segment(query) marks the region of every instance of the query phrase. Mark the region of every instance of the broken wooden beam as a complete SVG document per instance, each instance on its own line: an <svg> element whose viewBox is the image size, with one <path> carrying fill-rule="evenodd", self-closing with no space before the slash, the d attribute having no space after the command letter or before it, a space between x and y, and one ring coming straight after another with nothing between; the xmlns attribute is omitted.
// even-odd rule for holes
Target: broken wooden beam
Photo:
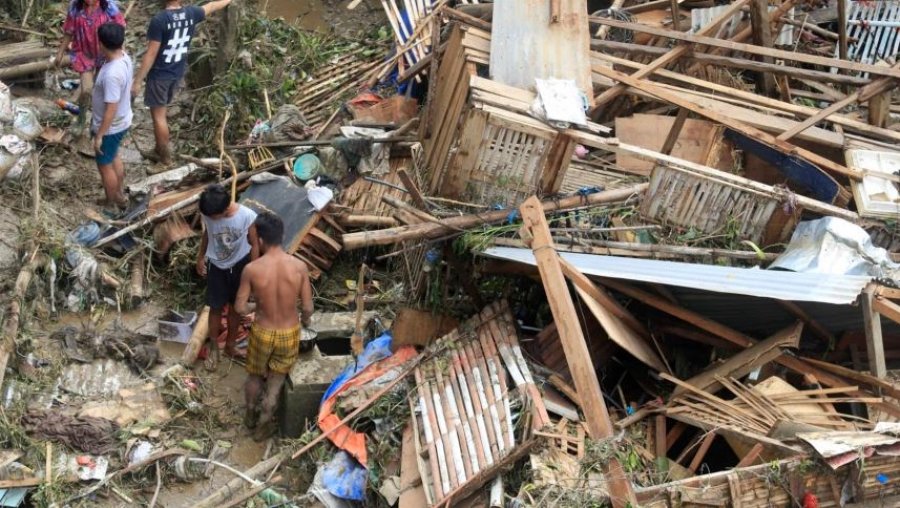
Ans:
<svg viewBox="0 0 900 508"><path fill-rule="evenodd" d="M524 202L519 209L523 220L522 232L530 242L545 289L557 329L577 391L582 400L592 402L582 407L590 435L595 439L612 438L613 428L596 372L590 361L590 355L571 296L568 290L558 254L554 249L542 202L533 196ZM613 506L622 507L634 502L633 490L629 480L625 477L617 460L613 457L607 465L606 472Z"/></svg>
<svg viewBox="0 0 900 508"><path fill-rule="evenodd" d="M511 210L498 210L442 219L440 224L431 222L373 231L343 234L342 239L345 251L378 245L388 245L410 240L434 239L478 226L498 223L509 218ZM541 202L544 212L562 211L583 206L588 206L627 200L643 192L647 188L647 184L640 184L622 189L606 191L585 196L577 196Z"/></svg>
<svg viewBox="0 0 900 508"><path fill-rule="evenodd" d="M793 325L779 331L770 337L746 349L742 350L721 363L713 366L688 380L684 383L709 392L716 392L722 385L717 381L717 377L741 378L757 368L773 360L782 354L782 349L787 347L795 348L799 345L799 341L803 328L802 322L798 322ZM672 394L677 395L684 392L684 388L677 385Z"/></svg>
<svg viewBox="0 0 900 508"><path fill-rule="evenodd" d="M196 361L201 349L208 339L209 322L210 306L204 306L197 318L193 331L182 353L180 363L186 367L191 367ZM208 354L213 354L213 351L209 351Z"/></svg>
<svg viewBox="0 0 900 508"><path fill-rule="evenodd" d="M665 89L657 84L637 79L614 70L601 67L594 67L595 72L649 94L661 100L692 111L711 120L722 124L744 135L769 145L788 156L797 155L835 175L857 180L861 179L861 175L857 172L834 162L810 150L798 147L776 138L768 133L697 104Z"/></svg>
<svg viewBox="0 0 900 508"><path fill-rule="evenodd" d="M840 100L835 102L815 115L809 117L792 128L777 136L776 139L785 141L791 138L822 120L827 119L830 115L839 111L845 107L859 101L864 101L868 98L879 96L893 89L897 84L895 79L882 77L863 87L858 89L853 93ZM900 63L896 63L892 68L896 69L900 69Z"/></svg>

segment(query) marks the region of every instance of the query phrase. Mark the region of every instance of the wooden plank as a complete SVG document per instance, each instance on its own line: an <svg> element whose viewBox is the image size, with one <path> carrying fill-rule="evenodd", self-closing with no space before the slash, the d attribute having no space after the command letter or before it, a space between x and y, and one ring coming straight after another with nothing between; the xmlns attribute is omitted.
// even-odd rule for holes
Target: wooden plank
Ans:
<svg viewBox="0 0 900 508"><path fill-rule="evenodd" d="M650 75L657 69L661 68L677 60L691 51L692 47L683 43L636 72L631 77L640 79ZM704 35L713 34L717 31L720 24L732 18L749 0L737 0L729 7L707 25L698 31L698 34ZM594 106L590 113L591 117L595 118L600 111L600 107L622 94L628 88L622 85L616 85L602 93L594 99ZM592 17L591 20L598 19Z"/></svg>
<svg viewBox="0 0 900 508"><path fill-rule="evenodd" d="M734 468L740 468L747 467L753 464L758 459L764 448L764 446L760 443L756 443L744 457L740 461Z"/></svg>
<svg viewBox="0 0 900 508"><path fill-rule="evenodd" d="M455 329L459 324L459 320L448 315L410 308L402 308L397 312L397 316L391 327L392 337L392 347L396 348L405 345L427 346L434 338L441 337Z"/></svg>
<svg viewBox="0 0 900 508"><path fill-rule="evenodd" d="M606 332L610 339L645 364L658 371L668 372L667 368L651 346L620 320L579 287L576 286L576 290L582 300Z"/></svg>
<svg viewBox="0 0 900 508"><path fill-rule="evenodd" d="M411 426L407 426L403 431L400 458L400 494L398 508L417 508L427 505L424 488L421 475L419 471L413 430Z"/></svg>
<svg viewBox="0 0 900 508"><path fill-rule="evenodd" d="M822 83L834 83L858 86L863 86L869 83L869 79L853 76L834 74L824 71L768 63L742 58L703 53L691 53L681 58L699 65L710 65L761 72L770 72L777 75L793 77L802 80L816 80ZM652 46L645 46L632 43L592 40L592 48L601 52L594 51L591 56L595 60L610 57L609 53L614 52L635 55L658 56L666 53L669 49ZM632 68L639 68L647 65L633 60L628 67ZM659 69L653 74L660 76L664 73L673 72ZM760 95L759 99L770 99ZM598 85L603 84L595 81Z"/></svg>
<svg viewBox="0 0 900 508"><path fill-rule="evenodd" d="M676 141L677 141L690 112L684 109L679 109L678 113L667 135L660 151L662 153L666 155L672 155L672 151L675 146Z"/></svg>
<svg viewBox="0 0 900 508"><path fill-rule="evenodd" d="M688 468L692 473L696 473L713 442L716 436L716 432L709 432L703 439Z"/></svg>
<svg viewBox="0 0 900 508"><path fill-rule="evenodd" d="M777 139L773 136L759 129L733 119L720 113L714 112L707 108L700 106L673 93L666 91L660 86L645 81L633 79L629 76L611 69L596 67L596 71L608 77L619 81L654 96L659 99L690 110L709 119L723 124L745 135L772 146L787 155L798 155L817 165L833 174L858 180L862 178L860 174L811 151L807 150Z"/></svg>
<svg viewBox="0 0 900 508"><path fill-rule="evenodd" d="M590 355L571 296L568 290L559 260L559 256L555 251L541 201L534 195L519 207L523 222L523 232L530 241L564 351L579 396L590 403L583 407L589 433L595 440L613 436L613 427L596 373L590 361ZM635 504L634 495L630 482L624 475L616 459L610 459L606 470L613 507L624 508L628 503Z"/></svg>
<svg viewBox="0 0 900 508"><path fill-rule="evenodd" d="M886 372L885 357L880 317L874 306L874 294L870 287L860 295L860 305L863 316L867 346L869 370L876 378L886 378Z"/></svg>
<svg viewBox="0 0 900 508"><path fill-rule="evenodd" d="M843 70L900 78L900 71L895 69L797 52L761 47L755 45L723 40L707 36L684 33L636 23L632 23L606 18L591 17L590 22L626 30L631 30L690 43L738 51L760 56L768 56L778 59L828 67L835 67Z"/></svg>
<svg viewBox="0 0 900 508"><path fill-rule="evenodd" d="M638 114L628 117L618 117L615 121L615 135L621 141L693 162L703 164L716 140L722 137L722 129L714 124L704 120L686 119L682 120L682 127L678 127L678 119L689 114L688 110L680 109L678 116L674 117L658 115ZM630 173L648 176L655 166L653 162L625 154L616 154L616 166ZM664 150L671 144L669 151ZM669 136L673 138L670 143Z"/></svg>
<svg viewBox="0 0 900 508"><path fill-rule="evenodd" d="M786 140L802 132L820 121L865 97L874 97L889 91L896 86L895 80L888 78L879 78L868 85L862 88L857 89L854 93L849 95L838 101L834 102L828 107L799 123L789 130L778 135L776 139L782 140ZM896 69L900 69L900 61L891 68ZM885 125L877 125L881 128Z"/></svg>
<svg viewBox="0 0 900 508"><path fill-rule="evenodd" d="M737 353L724 362L706 370L686 381L686 383L703 390L714 392L722 386L717 380L718 376L725 377L741 378L756 368L769 362L782 354L782 348L788 347L795 348L799 345L799 341L803 328L802 321L780 330L768 338L752 346ZM676 395L684 392L683 388L679 386L672 393Z"/></svg>
<svg viewBox="0 0 900 508"><path fill-rule="evenodd" d="M751 0L750 5L750 14L753 38L754 44L762 47L769 48L773 48L773 40L768 12L768 0ZM757 91L762 94L768 96L773 96L776 90L776 86L773 74L763 72L757 73L756 84ZM769 56L763 56L759 59L766 64L773 64L774 60Z"/></svg>
<svg viewBox="0 0 900 508"><path fill-rule="evenodd" d="M882 296L875 296L873 302L873 307L875 311L894 322L900 324L900 305L893 302Z"/></svg>
<svg viewBox="0 0 900 508"><path fill-rule="evenodd" d="M600 288L568 261L560 257L559 259L562 270L566 278L572 281L577 288L595 300L614 316L621 320L639 334L644 337L649 339L650 335L649 330L626 309L621 304Z"/></svg>
<svg viewBox="0 0 900 508"><path fill-rule="evenodd" d="M665 451L667 454L674 444L683 434L688 428L688 425L682 422L678 422L666 433L665 440Z"/></svg>
<svg viewBox="0 0 900 508"><path fill-rule="evenodd" d="M890 118L891 92L883 92L872 97L869 101L867 111L868 122L872 125L876 127L882 128L886 127Z"/></svg>
<svg viewBox="0 0 900 508"><path fill-rule="evenodd" d="M404 186L408 192L414 204L421 210L427 211L428 207L420 190L406 170L405 168L399 168L397 173Z"/></svg>
<svg viewBox="0 0 900 508"><path fill-rule="evenodd" d="M777 300L778 304L804 323L812 333L816 335L832 348L836 342L834 335L802 309L799 305L791 301Z"/></svg>

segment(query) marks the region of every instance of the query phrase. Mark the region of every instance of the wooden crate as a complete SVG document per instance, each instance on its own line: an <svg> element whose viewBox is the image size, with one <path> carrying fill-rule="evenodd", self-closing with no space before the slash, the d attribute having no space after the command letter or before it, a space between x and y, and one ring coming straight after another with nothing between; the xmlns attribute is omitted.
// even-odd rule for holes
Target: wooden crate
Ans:
<svg viewBox="0 0 900 508"><path fill-rule="evenodd" d="M509 86L480 77L490 56L490 34L470 27L457 26L453 30L439 59L435 93L425 111L421 129L429 192L435 195L487 204L514 206L528 196L551 194L559 190L575 145L568 136L527 115L535 96L534 92Z"/></svg>

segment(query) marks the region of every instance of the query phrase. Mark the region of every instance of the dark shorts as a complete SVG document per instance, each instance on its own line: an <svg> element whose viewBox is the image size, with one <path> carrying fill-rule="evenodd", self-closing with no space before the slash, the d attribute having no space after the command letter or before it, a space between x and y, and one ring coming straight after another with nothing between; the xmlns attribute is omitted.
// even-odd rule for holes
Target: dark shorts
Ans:
<svg viewBox="0 0 900 508"><path fill-rule="evenodd" d="M181 80L152 79L148 78L145 85L144 104L148 107L157 107L168 106L173 102L175 95L179 92L181 88L180 84Z"/></svg>
<svg viewBox="0 0 900 508"><path fill-rule="evenodd" d="M250 254L241 260L231 268L224 270L207 261L208 265L207 274L207 298L206 302L209 307L214 310L222 309L227 304L234 304L240 284L242 272L244 268L250 261Z"/></svg>
<svg viewBox="0 0 900 508"><path fill-rule="evenodd" d="M128 132L128 128L118 133L106 135L102 137L100 153L95 153L95 160L98 165L107 165L112 164L118 153L119 148L124 138Z"/></svg>

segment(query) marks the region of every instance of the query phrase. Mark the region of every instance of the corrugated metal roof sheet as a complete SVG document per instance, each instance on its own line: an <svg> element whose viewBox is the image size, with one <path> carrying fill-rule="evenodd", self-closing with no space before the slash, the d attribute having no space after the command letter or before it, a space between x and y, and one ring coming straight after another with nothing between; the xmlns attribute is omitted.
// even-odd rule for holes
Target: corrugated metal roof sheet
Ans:
<svg viewBox="0 0 900 508"><path fill-rule="evenodd" d="M835 304L852 304L872 278L868 276L834 275L728 267L678 262L575 253L559 253L567 260L587 275L662 284L722 293L752 296L792 301L802 301ZM506 247L494 247L486 250L483 255L532 265L536 265L532 250Z"/></svg>

